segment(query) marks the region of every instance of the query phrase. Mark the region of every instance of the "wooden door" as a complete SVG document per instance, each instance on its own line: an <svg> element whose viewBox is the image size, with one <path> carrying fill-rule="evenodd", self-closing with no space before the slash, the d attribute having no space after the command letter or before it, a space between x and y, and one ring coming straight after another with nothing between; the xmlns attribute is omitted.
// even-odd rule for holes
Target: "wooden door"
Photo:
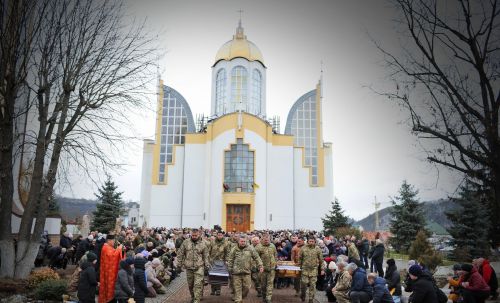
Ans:
<svg viewBox="0 0 500 303"><path fill-rule="evenodd" d="M226 231L232 231L234 230L238 232L245 232L250 231L250 205L242 204L228 204L226 207L227 212L226 213Z"/></svg>

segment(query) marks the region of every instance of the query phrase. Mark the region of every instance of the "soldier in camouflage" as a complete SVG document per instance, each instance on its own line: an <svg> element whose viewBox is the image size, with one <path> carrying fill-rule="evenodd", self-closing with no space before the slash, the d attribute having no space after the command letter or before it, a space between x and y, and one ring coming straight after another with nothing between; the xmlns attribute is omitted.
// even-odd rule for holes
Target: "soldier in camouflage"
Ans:
<svg viewBox="0 0 500 303"><path fill-rule="evenodd" d="M185 266L188 285L192 300L190 301L193 303L199 303L202 297L204 278L204 271L209 269L209 252L208 248L201 238L200 233L198 229L193 229L191 232L191 237L183 241L178 253L178 267L179 273Z"/></svg>
<svg viewBox="0 0 500 303"><path fill-rule="evenodd" d="M210 248L210 264L212 264L218 260L226 262L229 252L230 245L228 241L224 238L224 234L222 230L218 230L216 237L211 243ZM220 296L221 289L221 285L211 285L211 295L215 295Z"/></svg>
<svg viewBox="0 0 500 303"><path fill-rule="evenodd" d="M252 261L251 274L251 279L254 284L255 288L257 292L257 296L260 297L262 296L261 291L261 276L259 272L259 268L257 267L257 263L254 261ZM254 236L251 241L254 248L255 248L260 244L260 240L258 236Z"/></svg>
<svg viewBox="0 0 500 303"><path fill-rule="evenodd" d="M229 251L228 257L232 250L238 247L238 243L239 235L235 232L233 231L230 238L229 242L228 246L229 244L228 253ZM234 293L235 295L234 288L234 279L231 278L229 282L229 285L232 296L232 300L234 301Z"/></svg>
<svg viewBox="0 0 500 303"><path fill-rule="evenodd" d="M271 303L272 293L273 289L273 285L275 274L275 270L277 263L277 252L276 248L274 244L270 243L270 234L265 234L262 238L262 242L256 246L256 250L260 257L264 268L264 272L260 274L261 276L261 284L262 294L265 303Z"/></svg>
<svg viewBox="0 0 500 303"><path fill-rule="evenodd" d="M235 303L241 303L243 298L247 296L251 283L251 266L252 260L256 261L259 269L259 272L262 273L264 269L260 258L258 254L255 250L252 245L247 245L247 241L245 236L240 236L237 247L232 250L228 258L228 268L232 280L233 278L234 292L234 299Z"/></svg>
<svg viewBox="0 0 500 303"><path fill-rule="evenodd" d="M308 295L309 303L313 303L316 287L315 289L318 273L318 268L322 269L321 270L321 275L324 275L324 262L323 262L321 249L316 245L316 241L313 236L309 236L307 241L307 245L303 246L300 250L299 255L299 264L301 268L301 300L305 302L306 292Z"/></svg>

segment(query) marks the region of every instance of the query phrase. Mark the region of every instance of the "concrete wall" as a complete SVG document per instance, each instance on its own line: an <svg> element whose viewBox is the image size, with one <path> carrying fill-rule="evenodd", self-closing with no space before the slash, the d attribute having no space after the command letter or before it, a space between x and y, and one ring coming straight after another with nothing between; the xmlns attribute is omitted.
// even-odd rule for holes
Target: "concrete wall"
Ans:
<svg viewBox="0 0 500 303"><path fill-rule="evenodd" d="M168 164L166 169L167 185L160 185L152 184L151 189L150 212L148 226L157 226L176 227L181 226L181 217L183 186L183 173L184 151L184 146L174 146L175 162L173 165Z"/></svg>

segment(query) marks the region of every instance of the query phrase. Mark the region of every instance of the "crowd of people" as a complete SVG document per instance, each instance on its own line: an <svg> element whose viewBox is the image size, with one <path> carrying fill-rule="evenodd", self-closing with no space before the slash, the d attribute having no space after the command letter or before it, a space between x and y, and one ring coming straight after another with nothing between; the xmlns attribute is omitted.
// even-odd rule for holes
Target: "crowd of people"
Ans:
<svg viewBox="0 0 500 303"><path fill-rule="evenodd" d="M290 287L302 301L313 302L317 291L325 291L329 302L378 303L401 302L403 291L411 293L409 303L440 303L448 299L439 288L425 265L410 260L404 281L394 259L387 259L384 271L384 251L386 245L382 239L370 240L353 236L337 238L310 231L255 231L250 233L224 232L220 228L208 229L182 229L152 228L136 229L122 227L119 232L107 234L92 231L85 237L79 236L75 239L68 233L62 235L59 246L51 246L47 236L43 235L36 266L42 265L43 254L49 260L48 265L54 268L65 268L68 263L78 264L70 280L69 294L73 300L84 303L94 302L98 293L98 303L125 302L132 298L138 303L144 302L146 297L153 297L166 292L166 286L184 270L192 303L199 303L202 298L208 272L214 266L224 265L229 275L228 284L233 302L242 303L252 285L264 303L272 303L273 289ZM451 292L449 299L455 302L476 303L491 297L496 298L498 286L496 274L486 258L476 258L472 264L461 264L454 267L455 276L449 278ZM294 278L277 276L276 269L280 261L290 261L301 269ZM210 296L221 296L221 284L211 284Z"/></svg>

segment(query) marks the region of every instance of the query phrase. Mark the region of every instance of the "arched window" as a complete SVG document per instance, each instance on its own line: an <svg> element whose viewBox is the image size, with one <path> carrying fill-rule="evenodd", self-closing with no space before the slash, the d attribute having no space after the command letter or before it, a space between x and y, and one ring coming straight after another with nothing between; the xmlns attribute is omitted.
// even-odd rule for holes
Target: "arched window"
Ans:
<svg viewBox="0 0 500 303"><path fill-rule="evenodd" d="M231 149L225 152L224 175L224 190L230 192L254 192L254 151L249 150L249 145L243 143L243 139L237 139L237 143L231 145Z"/></svg>
<svg viewBox="0 0 500 303"><path fill-rule="evenodd" d="M221 115L225 113L225 95L226 95L225 91L226 85L226 73L224 69L220 69L217 73L216 78L216 113Z"/></svg>
<svg viewBox="0 0 500 303"><path fill-rule="evenodd" d="M231 89L232 93L231 104L231 111L236 111L240 109L240 102L244 107L247 102L247 70L242 66L237 66L232 69L231 76ZM242 111L246 108L241 108Z"/></svg>
<svg viewBox="0 0 500 303"><path fill-rule="evenodd" d="M249 112L257 115L260 114L261 105L262 91L262 77L260 72L256 69L253 70L252 79L252 83L253 87L252 94L252 101L249 107Z"/></svg>

